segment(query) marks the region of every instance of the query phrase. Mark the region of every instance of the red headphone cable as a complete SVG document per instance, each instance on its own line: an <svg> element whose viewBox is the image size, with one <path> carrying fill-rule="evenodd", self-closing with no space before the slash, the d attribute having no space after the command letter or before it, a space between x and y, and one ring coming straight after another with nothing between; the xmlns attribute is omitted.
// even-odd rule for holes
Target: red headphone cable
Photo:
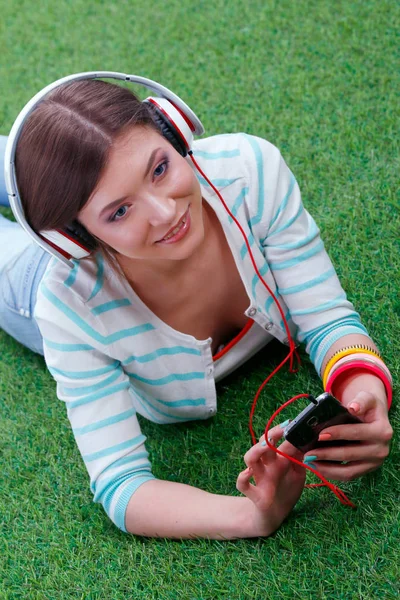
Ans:
<svg viewBox="0 0 400 600"><path fill-rule="evenodd" d="M195 167L217 195L222 203L225 209L240 231L244 240L255 271L259 279L273 299L280 313L285 329L289 345L289 353L264 381L259 388L255 396L251 407L249 419L249 428L253 446L257 441L253 427L253 419L257 403L260 395L265 386L289 359L289 372L294 373L298 371L301 361L289 328L288 324L281 306L275 295L264 280L258 269L247 238L245 233L240 223L232 213L220 193L207 176L198 164L193 155L192 151L187 152ZM294 463L307 469L315 474L323 483L319 484L309 484L304 487L328 487L337 497L342 504L355 508L356 507L347 497L342 490L327 480L317 471L310 466L281 451L270 443L268 439L268 432L272 423L278 414L291 403L301 398L309 397L309 394L300 394L288 400L273 413L268 422L265 429L265 439L269 448ZM294 369L293 360L295 355L298 367Z"/></svg>

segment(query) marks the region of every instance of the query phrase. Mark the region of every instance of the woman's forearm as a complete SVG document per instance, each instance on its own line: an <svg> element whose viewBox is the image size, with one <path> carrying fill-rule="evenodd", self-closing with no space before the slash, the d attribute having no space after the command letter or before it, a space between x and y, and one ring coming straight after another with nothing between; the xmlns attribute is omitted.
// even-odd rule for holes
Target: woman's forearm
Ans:
<svg viewBox="0 0 400 600"><path fill-rule="evenodd" d="M126 513L125 525L128 532L138 535L154 537L228 539L268 535L275 530L274 521L271 514L271 531L258 531L255 524L253 503L247 497L237 497L212 494L188 485L156 479L142 484L129 501Z"/></svg>

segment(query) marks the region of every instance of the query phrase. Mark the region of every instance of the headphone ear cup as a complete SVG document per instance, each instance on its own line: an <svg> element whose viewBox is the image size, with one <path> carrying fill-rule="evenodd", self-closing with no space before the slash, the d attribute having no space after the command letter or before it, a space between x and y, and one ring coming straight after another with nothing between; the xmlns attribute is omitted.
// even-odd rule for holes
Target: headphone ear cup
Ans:
<svg viewBox="0 0 400 600"><path fill-rule="evenodd" d="M50 230L42 231L38 234L51 245L50 246L67 259L73 258L80 259L88 257L97 246L97 242L78 221L73 221L70 225L58 230Z"/></svg>
<svg viewBox="0 0 400 600"><path fill-rule="evenodd" d="M170 100L164 97L148 97L143 101L150 109L152 115L163 136L167 139L180 154L184 157L191 151L193 142L193 135L196 130L196 126L193 120L194 113L189 112L189 109L176 105Z"/></svg>
<svg viewBox="0 0 400 600"><path fill-rule="evenodd" d="M155 104L148 102L147 104L151 112L153 120L159 129L161 133L172 145L179 154L184 157L187 155L187 150L185 145L176 129L165 115L159 109Z"/></svg>
<svg viewBox="0 0 400 600"><path fill-rule="evenodd" d="M75 219L71 224L64 228L66 235L75 240L79 244L91 252L97 247L97 242L94 237L87 232L86 228L82 225Z"/></svg>

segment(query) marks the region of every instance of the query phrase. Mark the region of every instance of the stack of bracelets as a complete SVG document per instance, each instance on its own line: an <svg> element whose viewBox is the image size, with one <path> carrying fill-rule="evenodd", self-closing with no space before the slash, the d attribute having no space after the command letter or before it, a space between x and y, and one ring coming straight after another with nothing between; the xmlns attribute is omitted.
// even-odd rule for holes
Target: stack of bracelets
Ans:
<svg viewBox="0 0 400 600"><path fill-rule="evenodd" d="M333 394L333 385L342 373L355 369L359 369L370 372L381 379L385 387L388 401L388 408L390 408L392 400L392 378L390 372L377 351L365 345L359 344L343 348L335 353L328 362L324 370L322 378L324 390Z"/></svg>

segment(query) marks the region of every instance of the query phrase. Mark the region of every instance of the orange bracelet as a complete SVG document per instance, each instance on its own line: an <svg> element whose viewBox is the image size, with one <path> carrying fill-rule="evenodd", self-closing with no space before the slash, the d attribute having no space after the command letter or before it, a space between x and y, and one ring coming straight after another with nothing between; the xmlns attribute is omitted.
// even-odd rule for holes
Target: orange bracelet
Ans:
<svg viewBox="0 0 400 600"><path fill-rule="evenodd" d="M370 365L375 365L379 368L384 372L393 386L393 382L391 374L388 368L382 360L368 353L361 353L357 354L348 355L338 360L331 369L327 378L330 379L337 369L346 364L354 362L355 360L364 362Z"/></svg>

